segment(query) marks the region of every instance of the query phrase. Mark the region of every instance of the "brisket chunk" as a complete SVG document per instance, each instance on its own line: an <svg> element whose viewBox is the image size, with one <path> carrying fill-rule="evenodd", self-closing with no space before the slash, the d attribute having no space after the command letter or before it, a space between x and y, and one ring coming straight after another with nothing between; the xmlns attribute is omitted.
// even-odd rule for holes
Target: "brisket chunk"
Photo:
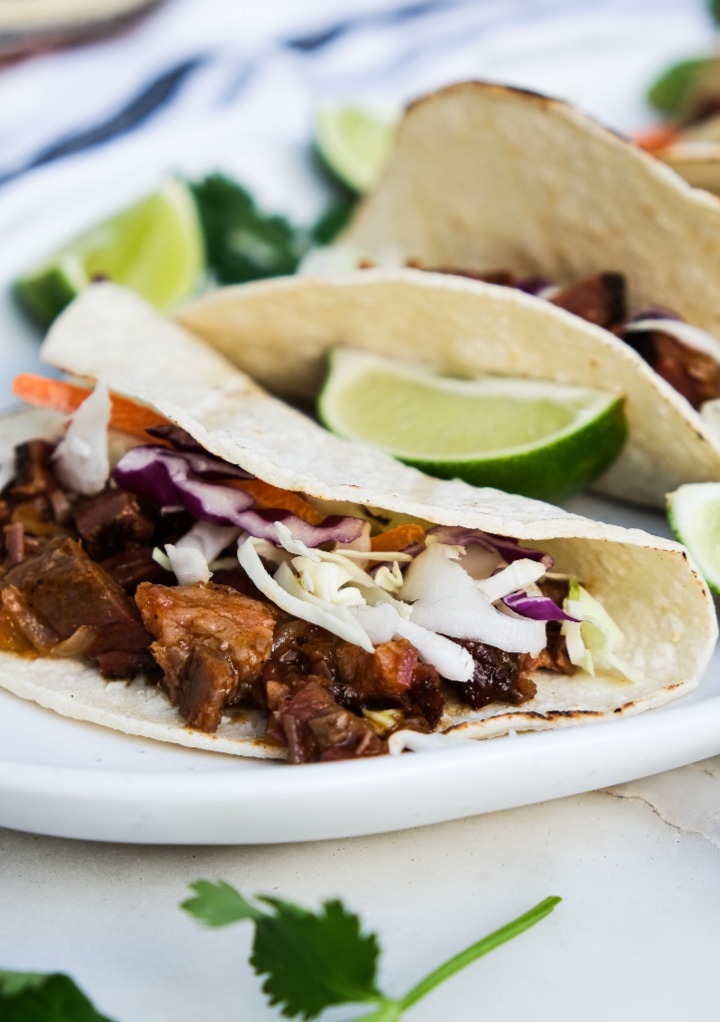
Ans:
<svg viewBox="0 0 720 1022"><path fill-rule="evenodd" d="M145 583L138 587L136 601L145 624L155 639L149 649L164 673L164 683L169 696L187 723L206 731L217 730L224 707L246 700L255 705L264 705L264 691L260 681L263 666L272 649L275 616L267 604L248 598L228 587L207 583L170 587Z"/></svg>
<svg viewBox="0 0 720 1022"><path fill-rule="evenodd" d="M317 678L310 676L301 686L293 691L290 687L276 681L269 682L267 689L269 707L272 715L269 734L279 736L288 749L288 762L295 764L309 762L322 762L379 755L387 752L387 745L375 732L369 722L339 705L327 689Z"/></svg>
<svg viewBox="0 0 720 1022"><path fill-rule="evenodd" d="M6 573L2 581L3 589L9 589L8 595L3 594L3 610L12 616L17 626L33 642L33 637L57 635L59 641L68 639L84 626L86 640L91 628L93 639L84 643L86 656L96 659L105 676L118 677L113 657L102 661L107 654L122 653L128 655L120 659L134 671L151 666L152 661L147 651L151 637L144 629L135 605L103 568L92 561L78 543L68 538L58 537L49 541L40 552L25 559Z"/></svg>
<svg viewBox="0 0 720 1022"><path fill-rule="evenodd" d="M41 496L47 497L51 492L60 487L53 473L50 461L55 446L45 440L35 439L17 445L15 449L15 478L9 492L14 499L21 500Z"/></svg>
<svg viewBox="0 0 720 1022"><path fill-rule="evenodd" d="M76 509L75 520L76 527L86 549L93 559L101 560L121 551L130 543L144 543L152 537L155 529L153 521L142 509L137 496L119 489L106 489L99 494L83 503Z"/></svg>
<svg viewBox="0 0 720 1022"><path fill-rule="evenodd" d="M520 705L533 697L536 691L536 686L521 666L520 655L508 653L493 646L473 640L455 640L471 654L474 662L473 678L468 683L452 683L455 691L474 709L480 709L492 702L502 702L514 705Z"/></svg>
<svg viewBox="0 0 720 1022"><path fill-rule="evenodd" d="M645 331L628 331L621 336L652 368L658 374L697 409L705 402L720 397L720 364L710 355L682 342L673 336L658 330Z"/></svg>
<svg viewBox="0 0 720 1022"><path fill-rule="evenodd" d="M371 654L352 644L345 642L340 643L337 650L338 676L346 700L336 697L342 704L370 707L400 706L408 715L421 715L431 728L436 727L442 717L443 701L438 672L431 665L420 663L416 649L404 638L379 644Z"/></svg>
<svg viewBox="0 0 720 1022"><path fill-rule="evenodd" d="M625 279L622 274L614 272L606 272L588 278L561 290L550 299L551 303L589 322L609 330L619 327L626 317Z"/></svg>
<svg viewBox="0 0 720 1022"><path fill-rule="evenodd" d="M301 620L292 619L278 624L274 637L272 654L265 667L263 675L265 681L279 681L293 689L301 687L309 675L324 687L340 705L357 712L364 707L375 708L399 707L412 716L420 716L431 728L436 726L442 715L443 698L438 673L429 665L420 663L417 652L406 639L392 640L378 645L372 654L353 644L346 642L317 626Z"/></svg>
<svg viewBox="0 0 720 1022"><path fill-rule="evenodd" d="M120 552L105 558L100 562L102 566L110 575L130 596L134 596L136 589L141 582L150 582L158 584L175 585L175 576L153 559L153 547L149 545L136 545L132 544Z"/></svg>
<svg viewBox="0 0 720 1022"><path fill-rule="evenodd" d="M520 667L522 672L528 672L540 669L545 669L569 676L575 672L575 668L569 658L566 640L562 634L560 622L547 622L547 641L546 646L537 656L525 655L520 659Z"/></svg>

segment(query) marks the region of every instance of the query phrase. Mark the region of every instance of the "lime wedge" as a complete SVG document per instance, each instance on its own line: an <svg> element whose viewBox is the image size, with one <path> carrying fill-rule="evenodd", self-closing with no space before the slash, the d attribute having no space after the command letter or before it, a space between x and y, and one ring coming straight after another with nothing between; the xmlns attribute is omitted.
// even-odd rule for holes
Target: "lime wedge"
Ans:
<svg viewBox="0 0 720 1022"><path fill-rule="evenodd" d="M188 188L180 181L170 180L162 188L104 222L93 227L40 265L22 276L14 284L15 295L27 311L43 325L48 325L80 290L93 279L107 278L134 289L161 310L168 310L193 293L204 265L204 249L201 229L194 202Z"/></svg>
<svg viewBox="0 0 720 1022"><path fill-rule="evenodd" d="M621 397L597 390L542 381L492 377L470 380L439 376L430 369L347 348L337 348L331 354L329 374L318 401L319 416L330 429L347 438L364 441L430 473L445 478L461 477L469 482L545 499L556 498L591 483L609 466L622 448L627 432Z"/></svg>
<svg viewBox="0 0 720 1022"><path fill-rule="evenodd" d="M347 186L358 193L366 192L376 184L386 164L395 135L396 119L353 106L326 105L320 108L316 114L314 130L315 145L321 157L329 169Z"/></svg>
<svg viewBox="0 0 720 1022"><path fill-rule="evenodd" d="M668 517L671 528L678 540L686 546L697 562L709 586L715 594L720 595L720 483L694 483L683 485L667 497Z"/></svg>

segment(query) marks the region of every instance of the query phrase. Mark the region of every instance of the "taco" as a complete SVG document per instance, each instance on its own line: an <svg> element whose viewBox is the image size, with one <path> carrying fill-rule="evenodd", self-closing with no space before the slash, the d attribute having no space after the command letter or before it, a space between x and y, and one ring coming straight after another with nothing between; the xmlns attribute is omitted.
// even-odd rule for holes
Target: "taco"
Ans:
<svg viewBox="0 0 720 1022"><path fill-rule="evenodd" d="M430 478L372 450L333 437L298 412L274 399L191 334L162 318L136 296L104 283L88 289L57 321L42 349L45 360L73 375L73 381L35 383L34 402L75 410L63 439L20 444L2 494L4 553L1 582L0 685L10 692L71 717L164 741L242 755L286 757L296 763L379 754L433 732L479 737L607 719L657 706L697 685L713 648L717 628L707 589L681 546L637 531L599 524L539 502ZM7 422L2 441L36 432L35 412ZM102 426L110 420L119 427L107 456ZM40 431L53 433L45 412Z"/></svg>
<svg viewBox="0 0 720 1022"><path fill-rule="evenodd" d="M456 276L409 269L369 269L325 278L294 277L220 289L186 306L178 315L182 323L273 392L289 398L307 400L316 399L327 371L327 351L341 344L428 365L451 376L475 378L484 376L523 377L589 387L623 396L628 436L618 458L595 485L625 501L662 506L665 493L688 480L709 481L720 479L720 440L710 425L693 413L686 401L631 348L600 327L520 290Z"/></svg>
<svg viewBox="0 0 720 1022"><path fill-rule="evenodd" d="M695 124L674 132L659 146L649 149L655 157L671 168L693 187L704 189L716 195L720 195L720 115L716 114Z"/></svg>
<svg viewBox="0 0 720 1022"><path fill-rule="evenodd" d="M695 187L703 188L716 194L720 193L720 60L710 57L686 63L687 76L680 91L671 89L672 101L667 86L678 81L677 74L683 69L676 66L669 69L650 90L650 101L661 114L671 119L665 123L650 129L637 138L640 144Z"/></svg>
<svg viewBox="0 0 720 1022"><path fill-rule="evenodd" d="M597 359L602 364L624 345L635 353L625 364L628 383L640 374L642 360L651 367L656 396L646 430L653 434L643 457L660 461L655 476L649 466L637 476L622 458L601 483L605 492L642 503L661 504L664 492L678 483L676 474L665 475L664 449L676 445L676 418L682 415L696 438L684 452L684 481L719 479L720 436L713 424L720 397L720 203L717 198L691 187L650 155L563 102L508 87L472 82L449 87L413 103L401 124L393 154L380 185L360 205L334 256L342 262L410 264L424 269L463 274L544 296L552 303L606 330L606 344L597 343ZM543 350L541 376L561 378L573 353L568 332L553 351ZM189 309L184 321L203 335L202 318ZM627 455L631 459L639 439L631 434ZM537 374L521 362L518 373Z"/></svg>

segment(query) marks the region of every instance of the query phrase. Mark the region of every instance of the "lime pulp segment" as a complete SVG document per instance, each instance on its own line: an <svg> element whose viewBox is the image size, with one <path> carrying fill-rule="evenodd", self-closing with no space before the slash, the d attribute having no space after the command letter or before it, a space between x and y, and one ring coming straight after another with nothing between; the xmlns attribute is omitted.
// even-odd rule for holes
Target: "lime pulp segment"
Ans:
<svg viewBox="0 0 720 1022"><path fill-rule="evenodd" d="M535 380L496 378L466 380L434 375L433 371L362 352L339 349L332 354L330 374L319 400L319 414L328 427L341 435L377 446L394 456L441 477L462 477L470 482L544 498L557 497L592 482L613 462L627 436L621 397L592 389Z"/></svg>
<svg viewBox="0 0 720 1022"><path fill-rule="evenodd" d="M395 120L358 107L327 105L318 110L315 123L315 142L320 155L330 170L348 187L359 193L367 191L377 183L387 161L395 133Z"/></svg>
<svg viewBox="0 0 720 1022"><path fill-rule="evenodd" d="M343 421L346 428L369 442L384 445L390 443L397 456L433 459L454 459L507 452L534 445L573 426L583 408L523 393L523 388L479 388L468 381L447 381L456 386L438 387L429 382L410 378L400 379L371 369L364 378L361 386L348 386L341 395ZM382 415L368 415L367 399L370 392L377 409L385 409L392 418L391 423Z"/></svg>
<svg viewBox="0 0 720 1022"><path fill-rule="evenodd" d="M188 189L181 181L171 180L156 192L102 223L91 228L45 262L16 281L14 289L19 300L31 314L43 324L48 324L83 287L95 279L111 279L136 291L161 310L170 309L193 292L204 265L204 248L201 229L194 202Z"/></svg>

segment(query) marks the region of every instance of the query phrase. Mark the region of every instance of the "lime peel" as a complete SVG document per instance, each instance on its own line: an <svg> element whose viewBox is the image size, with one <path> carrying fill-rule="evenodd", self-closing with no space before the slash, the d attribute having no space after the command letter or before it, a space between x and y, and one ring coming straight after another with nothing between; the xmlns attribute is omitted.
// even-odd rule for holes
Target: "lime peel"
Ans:
<svg viewBox="0 0 720 1022"><path fill-rule="evenodd" d="M710 588L716 595L720 597L720 482L684 484L667 497L668 520L673 533L680 542L686 546L697 563Z"/></svg>
<svg viewBox="0 0 720 1022"><path fill-rule="evenodd" d="M472 483L546 499L556 498L590 483L608 467L620 451L627 434L622 397L601 391L543 381L492 377L472 381L439 376L430 369L347 348L337 348L330 355L330 371L318 403L320 417L331 430L350 439L364 441L426 471L444 478L460 477Z"/></svg>
<svg viewBox="0 0 720 1022"><path fill-rule="evenodd" d="M314 134L316 148L324 163L339 180L354 191L363 193L371 189L378 181L387 162L395 135L397 118L389 115L381 115L368 109L349 105L326 104L318 110L315 117Z"/></svg>
<svg viewBox="0 0 720 1022"><path fill-rule="evenodd" d="M21 305L42 325L48 325L79 292L95 278L106 278L127 286L141 294L162 311L172 308L190 295L195 289L205 264L203 236L194 201L187 186L179 180L171 179L155 192L86 231L48 259L16 280L13 291Z"/></svg>

